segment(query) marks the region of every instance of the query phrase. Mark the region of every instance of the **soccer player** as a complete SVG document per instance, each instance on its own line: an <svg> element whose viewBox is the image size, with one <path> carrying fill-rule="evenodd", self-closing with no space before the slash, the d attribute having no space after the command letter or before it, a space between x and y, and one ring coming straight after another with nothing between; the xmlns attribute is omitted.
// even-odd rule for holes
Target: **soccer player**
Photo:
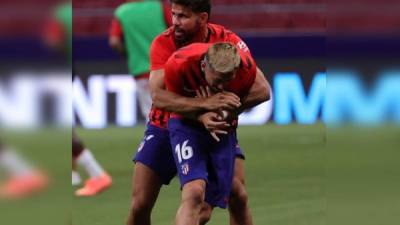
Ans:
<svg viewBox="0 0 400 225"><path fill-rule="evenodd" d="M223 120L220 110L205 113L199 117L199 121L187 119L187 115L179 108L175 108L168 125L177 170L181 184L182 192L182 201L176 216L176 225L199 225L201 208L205 201L214 206L225 208L231 192L231 186L233 177L237 143L235 130L237 117L228 120L229 124ZM226 42L211 44L193 44L179 50L171 56L165 66L165 83L168 90L178 95L195 98L202 87L208 87L214 93L227 91L235 94L244 100L248 94L256 79L257 69L254 60L247 54L242 51L241 55L234 45ZM258 98L252 100L253 106L269 99L267 85L265 90L259 94ZM215 140L207 131L222 133L226 128L225 135ZM242 107L235 111L239 112L246 108ZM223 119L228 119L225 114Z"/></svg>
<svg viewBox="0 0 400 225"><path fill-rule="evenodd" d="M80 176L76 169L77 165L81 166L88 173L89 179L85 181L85 186L75 191L75 195L78 196L87 196L85 197L93 196L107 189L112 185L112 181L111 176L106 173L105 171L97 161L90 150L85 147L82 142L73 131L72 144L72 184L77 186L80 182Z"/></svg>
<svg viewBox="0 0 400 225"><path fill-rule="evenodd" d="M89 178L85 183L84 187L78 189L75 193L76 196L93 196L103 191L111 186L112 182L111 177L107 174L94 157L91 151L84 147L83 143L77 136L73 130L72 135L72 185L78 185L81 183L81 179L76 167L77 165L82 166L89 176ZM63 53L67 56L68 63L72 63L72 2L67 1L57 7L53 16L49 21L45 29L45 36L44 38L48 46L53 49Z"/></svg>
<svg viewBox="0 0 400 225"><path fill-rule="evenodd" d="M15 150L11 149L4 144L0 140L0 169L4 169L8 177L5 182L0 184L0 198L4 198L13 199L25 197L43 190L48 186L48 178L45 174L34 167L19 155Z"/></svg>
<svg viewBox="0 0 400 225"><path fill-rule="evenodd" d="M138 101L143 117L147 119L152 103L148 82L149 76L149 51L151 43L155 37L171 25L170 7L165 1L145 1L129 0L119 6L115 11L115 15L111 24L109 40L109 45L121 55L127 57L129 71L134 77L137 85Z"/></svg>
<svg viewBox="0 0 400 225"><path fill-rule="evenodd" d="M56 7L54 13L46 24L44 32L44 40L46 45L51 49L55 50L64 54L67 58L67 62L70 63L72 62L72 4L69 0L64 2Z"/></svg>
<svg viewBox="0 0 400 225"><path fill-rule="evenodd" d="M162 184L168 184L176 173L175 164L171 152L169 134L166 128L170 113L161 109L166 107L170 98L162 99L170 92L164 91L164 65L170 56L178 49L186 45L196 42L203 42L210 43L226 41L236 44L242 51L248 51L246 44L236 35L232 32L219 25L208 23L211 7L209 0L171 0L172 8L173 26L157 37L152 44L150 54L151 67L150 78L150 86L154 103L149 116L149 122L142 142L134 159L135 165L133 183L133 192L131 208L127 224L141 224L146 225L150 224L150 215ZM246 225L253 224L247 200L247 195L244 185L244 176L243 155L238 146L235 164L235 176L233 180L232 194L229 203L230 221L232 225L239 224ZM178 104L178 108L190 111L212 111L223 108L230 109L238 107L238 100L230 94L224 93L219 93L207 99L198 98L194 99L188 99L177 96L173 99L173 103ZM263 90L263 86L253 85L247 98L250 100ZM203 207L201 224L205 224L211 215L211 207Z"/></svg>

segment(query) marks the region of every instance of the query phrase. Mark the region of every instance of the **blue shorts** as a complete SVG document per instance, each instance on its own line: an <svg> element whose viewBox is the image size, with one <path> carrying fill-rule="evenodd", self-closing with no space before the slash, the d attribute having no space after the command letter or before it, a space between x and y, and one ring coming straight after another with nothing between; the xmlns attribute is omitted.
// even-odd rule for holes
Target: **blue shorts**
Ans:
<svg viewBox="0 0 400 225"><path fill-rule="evenodd" d="M236 154L236 158L240 158L244 160L245 160L245 158L244 154L241 149L237 139L237 135L236 128L234 132L236 144L235 147Z"/></svg>
<svg viewBox="0 0 400 225"><path fill-rule="evenodd" d="M211 205L226 208L231 190L233 176L237 142L235 132L230 132L226 135L220 135L220 142L216 142L211 136L207 130L200 126L193 125L193 122L176 119L170 119L168 126L176 166L182 188L187 183L194 180L201 179L205 180L207 184L205 200Z"/></svg>
<svg viewBox="0 0 400 225"><path fill-rule="evenodd" d="M152 169L161 179L164 184L168 185L176 174L176 168L171 148L169 134L168 130L154 126L150 124L147 124L147 128L144 134L144 137L138 148L137 152L133 160L136 162L142 163Z"/></svg>

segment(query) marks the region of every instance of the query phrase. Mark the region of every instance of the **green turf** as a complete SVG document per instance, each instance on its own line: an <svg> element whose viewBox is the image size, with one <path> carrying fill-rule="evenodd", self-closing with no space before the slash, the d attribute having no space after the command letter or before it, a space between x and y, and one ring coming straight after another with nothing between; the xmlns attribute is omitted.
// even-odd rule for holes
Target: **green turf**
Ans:
<svg viewBox="0 0 400 225"><path fill-rule="evenodd" d="M70 129L66 129L51 128L51 129L18 131L2 130L0 132L2 141L8 145L13 146L13 148L23 159L27 161L34 167L38 168L48 174L49 180L49 186L47 190L25 199L15 200L8 200L0 199L0 224L16 225L25 224L38 225L71 224L70 214L71 210L71 174L70 170L71 166L71 133Z"/></svg>
<svg viewBox="0 0 400 225"><path fill-rule="evenodd" d="M325 199L323 182L324 172L325 127L319 124L312 126L300 126L296 125L284 126L269 125L257 127L247 126L239 128L239 141L246 155L246 177L251 209L254 216L254 224L265 225L269 224L278 225L324 225ZM133 128L110 128L102 130L85 130L79 129L78 133L97 158L113 177L113 187L99 196L92 198L73 198L72 220L74 225L109 225L124 224L127 216L130 199L132 166L131 157L135 151L142 137L144 126ZM175 179L171 185L163 187L152 216L153 225L173 225L174 218L180 199L180 192L177 179ZM229 224L226 210L216 209L209 224L214 225L220 225Z"/></svg>
<svg viewBox="0 0 400 225"><path fill-rule="evenodd" d="M399 224L400 218L400 197L399 193L400 187L400 165L399 161L400 157L400 128L392 125L388 125L380 127L343 127L339 129L328 129L327 136L328 143L327 147L326 164L326 188L327 210L326 219L330 225L375 225L379 224L386 225L395 225Z"/></svg>
<svg viewBox="0 0 400 225"><path fill-rule="evenodd" d="M255 225L397 225L399 220L400 202L400 162L400 128L392 125L367 128L344 127L339 129L333 128L326 130L322 124L307 126L294 125L282 126L270 124L259 127L239 127L240 145L247 155L246 166L247 187ZM125 224L130 201L132 165L131 159L143 135L143 126L132 128L109 128L102 130L89 130L77 129L78 133L97 158L113 177L114 181L113 187L102 194L93 198L75 198L70 186L71 130L47 129L20 132L0 131L2 141L15 146L23 157L43 168L50 175L51 183L48 191L40 195L21 201L12 202L0 200L0 224L17 225L21 224L44 225L65 224L72 225L118 225ZM163 188L153 214L153 225L172 225L181 196L176 178L171 185ZM216 209L209 224L214 225L228 225L227 210Z"/></svg>

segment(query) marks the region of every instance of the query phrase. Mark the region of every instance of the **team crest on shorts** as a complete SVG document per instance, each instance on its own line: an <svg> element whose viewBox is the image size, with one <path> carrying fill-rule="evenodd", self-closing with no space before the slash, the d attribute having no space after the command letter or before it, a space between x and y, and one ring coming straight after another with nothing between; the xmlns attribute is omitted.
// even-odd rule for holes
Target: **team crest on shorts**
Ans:
<svg viewBox="0 0 400 225"><path fill-rule="evenodd" d="M184 175L187 175L189 171L189 167L188 163L185 163L185 164L181 166L182 172Z"/></svg>
<svg viewBox="0 0 400 225"><path fill-rule="evenodd" d="M154 137L154 135L147 135L149 136L144 136L143 140L140 144L138 148L138 152L140 152L143 148L146 141L148 141Z"/></svg>

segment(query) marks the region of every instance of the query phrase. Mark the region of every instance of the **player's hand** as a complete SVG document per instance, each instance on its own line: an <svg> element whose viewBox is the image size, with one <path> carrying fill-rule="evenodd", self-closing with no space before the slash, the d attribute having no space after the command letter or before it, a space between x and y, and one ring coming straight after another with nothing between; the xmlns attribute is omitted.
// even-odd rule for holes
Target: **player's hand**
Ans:
<svg viewBox="0 0 400 225"><path fill-rule="evenodd" d="M197 91L197 96L203 98L204 98L204 107L206 110L213 111L218 111L222 109L231 110L235 109L241 106L240 98L236 95L234 93L228 92L220 92L212 95L208 87L204 88L199 88L201 89Z"/></svg>
<svg viewBox="0 0 400 225"><path fill-rule="evenodd" d="M239 97L235 94L231 92L223 91L225 92L221 92L217 93L211 97L207 98L209 99L214 97L218 100L220 101L221 105L219 109L222 110L233 110L239 108L241 105L241 101Z"/></svg>
<svg viewBox="0 0 400 225"><path fill-rule="evenodd" d="M228 133L225 129L231 126L220 118L222 117L217 113L213 112L208 112L199 116L199 120L205 127L210 133L215 140L219 142L220 140L217 135L220 134L226 134Z"/></svg>
<svg viewBox="0 0 400 225"><path fill-rule="evenodd" d="M225 129L229 127L230 126L226 121L222 120L221 116L218 113L214 112L208 112L199 116L198 120L204 125L207 130Z"/></svg>
<svg viewBox="0 0 400 225"><path fill-rule="evenodd" d="M199 90L196 90L196 97L201 98L207 98L212 96L213 94L209 87L210 86L202 87L204 86L200 86Z"/></svg>

